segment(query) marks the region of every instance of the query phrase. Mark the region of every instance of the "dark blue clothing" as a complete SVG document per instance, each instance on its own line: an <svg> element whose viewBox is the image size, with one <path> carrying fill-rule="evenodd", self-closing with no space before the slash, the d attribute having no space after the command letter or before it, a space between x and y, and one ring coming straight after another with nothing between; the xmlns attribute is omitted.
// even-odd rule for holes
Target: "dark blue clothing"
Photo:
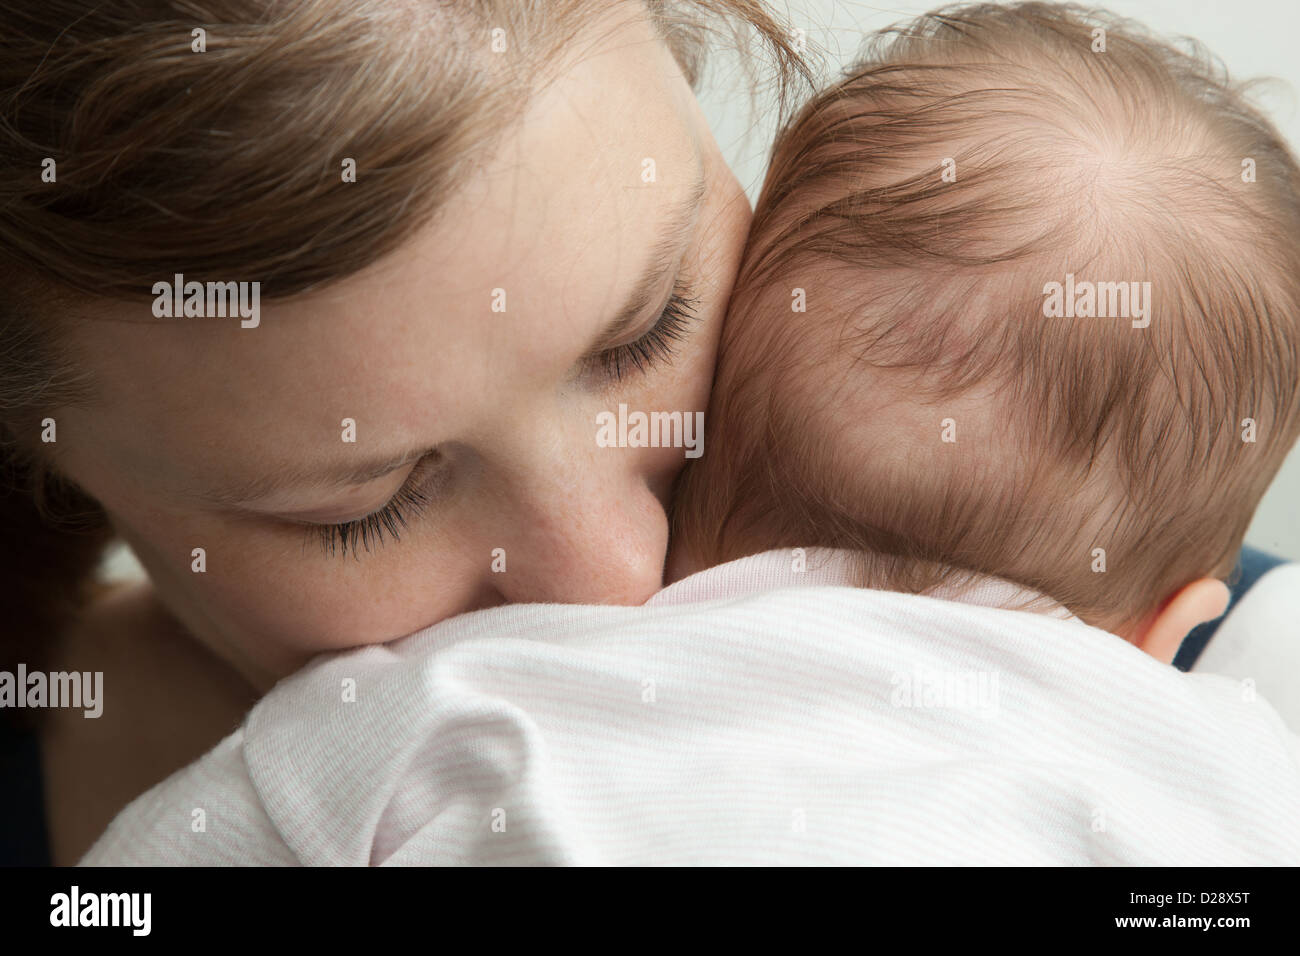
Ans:
<svg viewBox="0 0 1300 956"><path fill-rule="evenodd" d="M1287 562L1281 558L1253 548L1245 547L1240 554L1237 565L1229 582L1231 597L1225 616L1254 584L1270 569ZM1183 641L1173 662L1174 666L1183 671L1190 671L1224 618L1221 617L1192 629Z"/></svg>
<svg viewBox="0 0 1300 956"><path fill-rule="evenodd" d="M14 727L0 718L0 866L49 866L50 862L38 737L32 729ZM1285 561L1254 548L1244 548L1230 583L1232 594L1229 611L1264 573ZM1210 640L1222 618L1195 628L1182 643L1173 665L1184 671L1190 670Z"/></svg>
<svg viewBox="0 0 1300 956"><path fill-rule="evenodd" d="M14 727L12 721L0 719L0 866L49 866L50 862L38 738L34 729Z"/></svg>

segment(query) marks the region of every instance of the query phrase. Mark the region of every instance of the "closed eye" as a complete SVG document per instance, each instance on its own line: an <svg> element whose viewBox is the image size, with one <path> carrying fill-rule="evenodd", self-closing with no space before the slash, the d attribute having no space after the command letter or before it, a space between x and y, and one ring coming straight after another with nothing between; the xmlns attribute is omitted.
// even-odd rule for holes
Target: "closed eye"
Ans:
<svg viewBox="0 0 1300 956"><path fill-rule="evenodd" d="M307 534L318 536L323 551L332 556L336 554L346 555L350 549L355 560L361 550L368 552L384 543L387 537L397 542L410 521L420 515L438 495L446 481L444 462L440 454L434 450L417 463L399 490L382 506L369 514L347 521L323 524L307 523Z"/></svg>
<svg viewBox="0 0 1300 956"><path fill-rule="evenodd" d="M685 282L679 278L665 307L654 325L634 341L605 350L588 359L588 369L599 375L607 382L617 382L633 372L643 374L670 361L673 357L677 346L689 332L697 315L698 299L692 296Z"/></svg>

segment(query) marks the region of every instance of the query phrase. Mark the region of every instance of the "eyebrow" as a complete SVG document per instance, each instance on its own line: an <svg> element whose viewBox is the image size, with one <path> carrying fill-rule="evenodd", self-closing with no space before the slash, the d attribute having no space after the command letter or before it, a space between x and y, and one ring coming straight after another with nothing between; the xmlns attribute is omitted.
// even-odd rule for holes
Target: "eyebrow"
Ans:
<svg viewBox="0 0 1300 956"><path fill-rule="evenodd" d="M657 305L660 292L669 273L680 265L684 245L695 227L706 192L706 182L703 169L697 166L695 176L683 200L669 212L651 249L648 266L615 316L598 334L585 355L594 356L614 346L637 322L652 305ZM231 507L250 503L287 488L300 487L327 490L340 490L365 484L385 476L434 452L436 448L426 448L384 457L377 457L360 463L350 462L341 464L332 469L318 466L286 466L237 487L203 490L197 496L209 504Z"/></svg>

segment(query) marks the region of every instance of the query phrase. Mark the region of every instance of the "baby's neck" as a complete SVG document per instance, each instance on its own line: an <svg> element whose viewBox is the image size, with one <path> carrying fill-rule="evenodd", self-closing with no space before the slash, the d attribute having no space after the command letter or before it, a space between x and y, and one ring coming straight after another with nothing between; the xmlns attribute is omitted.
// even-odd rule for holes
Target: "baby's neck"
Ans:
<svg viewBox="0 0 1300 956"><path fill-rule="evenodd" d="M664 573L664 586L670 585L700 571L706 570L710 565L684 544L671 546L666 559Z"/></svg>

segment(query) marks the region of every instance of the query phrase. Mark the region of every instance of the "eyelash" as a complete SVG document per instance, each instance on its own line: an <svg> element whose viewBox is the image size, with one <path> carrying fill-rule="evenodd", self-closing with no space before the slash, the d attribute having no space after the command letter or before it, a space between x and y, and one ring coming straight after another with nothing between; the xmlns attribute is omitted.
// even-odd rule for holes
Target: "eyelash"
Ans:
<svg viewBox="0 0 1300 956"><path fill-rule="evenodd" d="M642 374L672 359L676 345L683 340L695 315L699 300L690 295L687 286L679 280L657 322L637 340L605 351L594 357L594 361L605 378L615 382L623 381L626 366L634 367L637 373Z"/></svg>
<svg viewBox="0 0 1300 956"><path fill-rule="evenodd" d="M429 503L429 498L415 478L421 470L418 465L401 489L380 509L362 518L334 524L317 526L314 530L318 533L323 551L332 556L341 551L344 557L351 547L354 559L358 556L358 543L369 553L372 545L382 545L386 531L394 541L400 540L400 529L406 527L409 519L417 517Z"/></svg>
<svg viewBox="0 0 1300 956"><path fill-rule="evenodd" d="M632 367L639 373L644 373L673 357L675 347L686 335L698 304L684 283L679 280L658 320L650 329L635 341L601 352L594 360L608 379L621 382L627 368ZM359 546L369 553L372 545L381 546L387 533L394 541L400 540L400 530L424 511L430 500L415 478L422 470L418 465L401 489L381 508L364 517L340 523L317 526L313 530L318 534L323 551L332 557L338 552L345 556L351 550L355 560Z"/></svg>

